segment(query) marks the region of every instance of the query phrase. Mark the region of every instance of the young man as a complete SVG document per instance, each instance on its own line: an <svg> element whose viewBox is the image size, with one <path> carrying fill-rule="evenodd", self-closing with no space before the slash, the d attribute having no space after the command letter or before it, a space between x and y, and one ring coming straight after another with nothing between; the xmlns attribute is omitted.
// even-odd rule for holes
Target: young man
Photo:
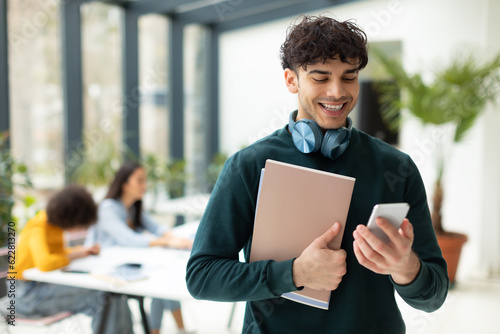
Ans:
<svg viewBox="0 0 500 334"><path fill-rule="evenodd" d="M20 316L37 317L43 317L66 311L74 313L84 313L93 317L92 326L95 332L99 329L102 310L105 303L110 302L110 307L104 330L105 333L133 333L132 320L126 299L114 298L110 301L106 300L104 292L68 286L24 280L23 275L24 271L31 268L37 268L43 271L49 271L61 268L69 264L72 260L98 254L100 250L99 246L66 248L63 239L63 231L70 231L85 230L97 221L97 207L92 197L82 186L68 186L58 192L49 200L46 210L40 212L33 218L27 222L20 233L16 247L16 258L13 278L7 278L15 281L15 293L0 300L0 314L9 315L7 306L14 303L16 314Z"/></svg>
<svg viewBox="0 0 500 334"><path fill-rule="evenodd" d="M281 52L286 84L290 92L298 95L298 110L292 113L288 125L237 153L228 160L215 187L199 228L187 269L187 286L195 298L225 301L248 301L242 333L405 333L405 326L394 297L394 289L410 306L430 312L439 308L445 300L448 287L447 270L432 228L424 186L416 167L408 155L354 128L348 116L356 104L359 93L358 73L367 64L366 35L352 22L341 22L325 17L305 17L302 21L290 30ZM298 258L280 262L270 260L245 263L238 262L238 253L243 247L248 262L260 174L267 158L353 177L356 181L340 250L329 250L326 245L340 232L338 223L309 245ZM411 208L399 231L382 218L377 223L389 236L391 243L385 244L370 232L365 226L375 203L408 202ZM282 293L298 290L305 286L316 289L332 290L330 308L326 311L280 298ZM312 133L314 140L306 140Z"/></svg>

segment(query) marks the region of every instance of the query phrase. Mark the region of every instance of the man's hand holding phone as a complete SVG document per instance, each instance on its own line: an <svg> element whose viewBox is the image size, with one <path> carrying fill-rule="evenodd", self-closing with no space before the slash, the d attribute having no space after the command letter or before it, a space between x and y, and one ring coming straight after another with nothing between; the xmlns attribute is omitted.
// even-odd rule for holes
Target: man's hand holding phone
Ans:
<svg viewBox="0 0 500 334"><path fill-rule="evenodd" d="M404 219L399 228L393 225L394 221L390 222L386 219L378 216L373 217L377 227L386 234L387 242L383 241L372 232L366 225L359 224L353 234L354 238L353 250L359 263L368 269L379 274L389 274L397 284L403 285L411 283L417 275L420 269L421 263L417 256L412 250L413 239L414 239L413 227L408 219Z"/></svg>

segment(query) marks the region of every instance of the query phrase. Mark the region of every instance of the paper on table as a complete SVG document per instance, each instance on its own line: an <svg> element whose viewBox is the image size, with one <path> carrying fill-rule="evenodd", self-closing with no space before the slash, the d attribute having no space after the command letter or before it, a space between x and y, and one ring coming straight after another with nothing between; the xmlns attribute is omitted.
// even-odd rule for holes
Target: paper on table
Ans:
<svg viewBox="0 0 500 334"><path fill-rule="evenodd" d="M66 271L81 272L86 272L94 274L107 274L113 271L117 267L126 263L137 263L141 265L144 272L147 272L162 267L163 263L158 261L159 255L155 249L143 249L139 252L133 248L121 247L104 248L99 255L94 255L79 259L75 259L67 266L62 270Z"/></svg>
<svg viewBox="0 0 500 334"><path fill-rule="evenodd" d="M199 221L192 221L194 222L189 222L185 224L176 227L171 230L171 231L175 236L185 238L192 240L194 240L199 224Z"/></svg>
<svg viewBox="0 0 500 334"><path fill-rule="evenodd" d="M109 271L110 263L106 260L99 256L94 256L87 257L73 260L70 264L63 269L63 271L72 272L105 272Z"/></svg>
<svg viewBox="0 0 500 334"><path fill-rule="evenodd" d="M141 280L147 279L148 277L143 268L131 266L130 264L123 264L114 268L114 270L109 273L110 276L120 282L126 283Z"/></svg>

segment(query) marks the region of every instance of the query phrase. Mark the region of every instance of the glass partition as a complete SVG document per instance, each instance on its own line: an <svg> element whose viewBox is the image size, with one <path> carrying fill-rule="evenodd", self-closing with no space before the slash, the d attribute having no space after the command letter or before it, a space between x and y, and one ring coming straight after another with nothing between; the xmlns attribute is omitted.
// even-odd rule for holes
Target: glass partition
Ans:
<svg viewBox="0 0 500 334"><path fill-rule="evenodd" d="M18 160L26 163L30 173L35 188L42 191L49 190L61 187L64 182L63 170L50 163L54 161L63 162L63 130L61 74L61 52L59 14L59 1L9 0L8 5L8 25L10 96L10 112L11 122L10 127L11 147L13 156Z"/></svg>

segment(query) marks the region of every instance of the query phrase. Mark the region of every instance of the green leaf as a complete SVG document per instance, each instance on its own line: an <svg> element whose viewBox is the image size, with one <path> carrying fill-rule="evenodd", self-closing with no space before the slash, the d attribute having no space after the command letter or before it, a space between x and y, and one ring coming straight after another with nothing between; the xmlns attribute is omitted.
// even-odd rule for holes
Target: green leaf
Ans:
<svg viewBox="0 0 500 334"><path fill-rule="evenodd" d="M23 199L24 205L27 209L36 203L36 198L34 196L30 195L26 195Z"/></svg>
<svg viewBox="0 0 500 334"><path fill-rule="evenodd" d="M383 116L392 129L399 125L400 119L395 116L400 108L407 108L410 113L424 124L433 124L438 125L450 123L455 123L457 127L454 140L459 142L473 126L478 118L484 110L487 103L494 101L500 91L500 75L498 71L500 67L500 54L487 61L480 61L473 54L459 53L452 59L450 65L437 72L434 81L429 84L424 83L420 74L408 74L397 60L387 58L381 50L373 49L373 53L385 71L394 81L401 91L400 96L389 90L382 90L380 100Z"/></svg>

